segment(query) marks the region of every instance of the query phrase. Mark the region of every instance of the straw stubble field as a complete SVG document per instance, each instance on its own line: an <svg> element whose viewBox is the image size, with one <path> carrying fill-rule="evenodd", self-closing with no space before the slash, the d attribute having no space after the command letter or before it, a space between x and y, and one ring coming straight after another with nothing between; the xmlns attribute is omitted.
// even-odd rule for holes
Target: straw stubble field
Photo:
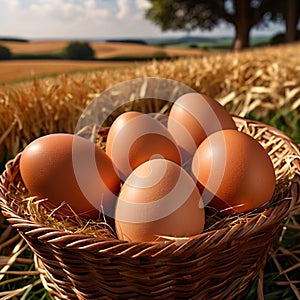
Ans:
<svg viewBox="0 0 300 300"><path fill-rule="evenodd" d="M202 51L198 49L178 48L163 48L159 46L150 45L144 44L133 43L117 42L89 42L90 46L94 49L96 58L107 58L123 56L129 56L150 55L158 51L164 51L170 56L198 55L206 51ZM1 42L1 44L7 47L14 53L25 53L29 54L36 53L34 54L51 53L61 53L68 44L68 41L58 41L52 40L50 41L32 41L24 43L16 42Z"/></svg>
<svg viewBox="0 0 300 300"><path fill-rule="evenodd" d="M134 59L139 60L140 57L151 57L162 53L171 57L178 56L199 56L206 52L198 49L162 48L157 46L129 43L107 42L91 42L90 44L95 52L95 58L101 60L89 61L82 61L58 60L53 59L49 60L29 60L31 59L22 60L0 61L0 83L5 83L31 79L38 77L49 75L57 75L58 73L77 72L85 70L124 67L135 64ZM8 47L13 54L34 55L50 55L61 54L69 43L66 41L31 41L26 43L16 42L1 42L1 45ZM123 59L123 61L114 61L114 59ZM109 61L103 61L103 59L109 59Z"/></svg>
<svg viewBox="0 0 300 300"><path fill-rule="evenodd" d="M300 137L300 44L250 50L237 53L216 53L196 58L183 58L173 61L159 62L155 61L143 65L115 70L107 70L72 75L63 74L56 78L37 79L16 85L4 85L0 87L0 158L3 163L13 157L30 141L44 134L56 132L74 132L77 121L83 110L93 99L106 89L120 82L140 77L161 77L176 80L184 83L197 91L214 97L224 105L231 113L250 118L254 118L270 124L284 131L299 143ZM261 276L265 281L265 286L258 286L259 294L266 293L266 299L291 299L300 298L299 287L300 255L299 234L300 213L299 206L281 229L269 257L269 261ZM24 286L0 284L0 295L8 295L13 292L5 289L8 286L23 289L20 293L25 293L33 288L38 293L41 287L38 277L34 270L32 256L26 254L27 264L23 263L24 269L17 273L9 273L16 265L26 248L13 234L5 229L0 238L0 247L2 258L0 262L1 279L7 273L6 281L20 281L22 276L27 274ZM256 285L248 294L248 299L256 299ZM8 228L3 223L1 228Z"/></svg>
<svg viewBox="0 0 300 300"><path fill-rule="evenodd" d="M112 68L112 69L116 68L125 67L134 64L131 62L119 61L84 61L62 60L27 60L18 60L4 61L0 62L0 83L9 83L13 82L33 80L35 78L39 78L49 76L53 76L57 75L61 73L71 73L105 69Z"/></svg>

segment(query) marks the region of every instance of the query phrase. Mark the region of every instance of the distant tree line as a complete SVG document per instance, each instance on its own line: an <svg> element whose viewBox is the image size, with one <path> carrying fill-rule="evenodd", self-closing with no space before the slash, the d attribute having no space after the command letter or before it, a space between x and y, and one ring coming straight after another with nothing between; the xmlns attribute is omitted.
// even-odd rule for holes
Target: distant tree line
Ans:
<svg viewBox="0 0 300 300"><path fill-rule="evenodd" d="M6 37L0 37L0 41L7 42L19 42L26 43L30 41L27 39L18 38Z"/></svg>
<svg viewBox="0 0 300 300"><path fill-rule="evenodd" d="M48 54L38 54L36 55L32 54L28 54L18 55L18 58L27 59L60 59L83 60L93 60L95 54L93 49L89 44L88 42L81 42L73 41L75 42L70 42L63 51L62 54L54 54L56 55ZM13 55L9 48L5 46L1 45L0 46L0 60L5 60L13 58Z"/></svg>
<svg viewBox="0 0 300 300"><path fill-rule="evenodd" d="M0 60L9 59L13 58L16 59L59 59L82 60L95 60L95 52L88 42L72 41L65 47L61 53L34 53L16 54L12 54L9 48L0 45ZM155 59L158 60L166 59L170 59L167 53L161 50L152 53L152 55L146 56L125 56L106 58L101 60L114 61L143 61Z"/></svg>
<svg viewBox="0 0 300 300"><path fill-rule="evenodd" d="M145 41L141 39L107 39L106 42L117 43L130 43L137 44L145 45L149 44Z"/></svg>

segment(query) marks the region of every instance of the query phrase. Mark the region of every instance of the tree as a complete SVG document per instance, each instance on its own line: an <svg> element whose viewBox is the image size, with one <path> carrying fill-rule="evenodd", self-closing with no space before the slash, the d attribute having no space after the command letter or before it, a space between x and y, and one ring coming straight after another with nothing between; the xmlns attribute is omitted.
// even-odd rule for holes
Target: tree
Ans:
<svg viewBox="0 0 300 300"><path fill-rule="evenodd" d="M285 19L286 25L286 30L285 41L288 42L292 42L296 40L297 38L297 26L300 13L300 1L296 0L287 0L286 2L285 0L286 6L286 11L285 9L286 15Z"/></svg>
<svg viewBox="0 0 300 300"><path fill-rule="evenodd" d="M94 51L87 42L78 42L74 41L76 42L70 42L66 48L65 49L65 55L68 59L81 60L90 60L94 59Z"/></svg>
<svg viewBox="0 0 300 300"><path fill-rule="evenodd" d="M276 22L283 23L284 23L286 28L284 37L284 41L287 42L291 42L295 41L300 38L299 37L299 33L297 31L297 26L300 19L300 0L289 0L285 1L274 1L274 5L271 8L272 20Z"/></svg>
<svg viewBox="0 0 300 300"><path fill-rule="evenodd" d="M12 54L9 48L0 45L0 60L9 59L12 57Z"/></svg>
<svg viewBox="0 0 300 300"><path fill-rule="evenodd" d="M203 0L147 0L151 3L151 7L146 10L146 17L153 22L161 27L163 31L170 30L183 30L190 31L199 28L206 30L211 30L224 21L233 25L235 29L235 36L232 47L235 51L249 47L249 38L250 30L255 26L267 26L274 16L271 11L274 3L283 1L261 0L213 0L209 1ZM287 0L290 1L299 1L297 0Z"/></svg>

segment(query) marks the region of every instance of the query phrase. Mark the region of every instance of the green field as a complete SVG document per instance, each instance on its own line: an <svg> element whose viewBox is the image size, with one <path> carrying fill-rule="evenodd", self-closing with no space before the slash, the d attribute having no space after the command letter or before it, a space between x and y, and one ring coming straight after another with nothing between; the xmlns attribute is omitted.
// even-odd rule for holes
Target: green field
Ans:
<svg viewBox="0 0 300 300"><path fill-rule="evenodd" d="M189 48L196 48L208 50L230 50L232 45L233 40L230 38L223 38L221 39L216 39L211 41L195 42L188 42L177 44L173 44L170 46L166 46L168 47ZM253 47L266 46L269 44L270 40L269 38L252 38L250 41L250 46Z"/></svg>

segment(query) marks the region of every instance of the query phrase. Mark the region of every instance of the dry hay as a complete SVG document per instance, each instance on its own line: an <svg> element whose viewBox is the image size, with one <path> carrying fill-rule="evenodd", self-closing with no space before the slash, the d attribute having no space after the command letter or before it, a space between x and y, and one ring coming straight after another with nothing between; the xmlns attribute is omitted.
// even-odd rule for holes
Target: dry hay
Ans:
<svg viewBox="0 0 300 300"><path fill-rule="evenodd" d="M173 61L159 62L155 61L141 66L117 70L109 70L73 75L62 75L57 78L35 80L14 86L4 85L0 87L0 157L8 153L13 157L30 141L46 133L61 132L74 132L77 121L83 109L98 95L106 89L120 82L139 77L159 77L173 79L184 83L196 90L216 98L234 114L244 116L255 109L258 116L262 117L270 111L278 111L284 109L291 111L295 120L300 118L299 110L300 104L300 44L269 48L264 48L236 53L211 54L200 58L186 58Z"/></svg>
<svg viewBox="0 0 300 300"><path fill-rule="evenodd" d="M240 223L248 222L256 214L274 205L278 205L283 199L283 192L289 189L293 178L296 174L300 175L300 150L294 148L284 139L279 136L273 135L272 131L268 131L268 127L261 127L260 123L250 122L244 119L235 118L235 120L238 130L246 133L256 139L264 148L268 153L274 166L276 179L276 187L272 198L267 205L256 209L248 213L236 214L224 217L221 217L213 207L207 206L210 210L206 212L205 231L209 231L226 227L232 227ZM100 237L104 239L109 238L116 238L117 236L114 230L114 220L100 212L98 220L84 220L79 217L66 202L62 202L57 208L50 211L42 205L46 199L42 199L30 195L26 188L19 172L18 172L13 181L11 190L7 195L9 202L13 204L16 214L37 224L41 224L64 231L64 232L84 234L88 236ZM108 128L103 128L99 133L98 146L105 150L107 131ZM56 213L59 208L64 207L70 211L70 217L66 217ZM20 153L16 158L17 162L20 158ZM147 106L143 109L147 110Z"/></svg>
<svg viewBox="0 0 300 300"><path fill-rule="evenodd" d="M287 108L294 112L295 118L299 118L300 96L300 68L299 43L294 45L250 50L239 53L218 53L199 58L193 58L179 59L174 61L160 62L155 61L141 66L112 71L94 72L70 76L62 75L56 79L52 78L36 80L14 86L4 85L0 90L0 111L3 117L0 121L0 142L2 153L7 152L14 156L30 141L46 133L61 132L73 132L79 117L86 106L97 96L106 89L120 82L139 77L161 77L176 80L184 83L196 90L216 98L233 113L243 117L253 110L260 116L266 115L270 110L277 111ZM281 56L284 50L285 56Z"/></svg>
<svg viewBox="0 0 300 300"><path fill-rule="evenodd" d="M159 77L168 78L180 81L199 91L216 98L233 113L243 116L254 110L262 117L266 115L271 111L279 111L285 109L291 112L294 118L299 120L300 94L300 44L295 45L265 48L237 53L215 54L200 58L179 59L173 62L153 62L137 68L128 68L123 70L96 72L72 76L62 75L57 78L36 80L14 86L4 85L0 87L0 156L9 153L13 156L31 140L43 134L54 132L73 132L81 112L95 97L110 86L123 81L139 77ZM275 263L280 273L286 277L286 281L278 281L278 285L290 285L296 297L300 297L295 283L290 281L288 275L292 272L296 272L299 268L299 247L290 250L280 246L271 250L271 258ZM19 255L25 248L24 242L16 235L8 238L11 228L4 230L0 237L1 244L10 246L11 252L7 253L6 260L1 270L2 274L7 273L11 265L19 259ZM279 242L283 239L289 230L299 230L299 224L296 217L300 215L299 206L289 217L282 228L280 234ZM295 260L295 264L288 269L284 268L278 260L282 258ZM6 295L10 293L19 294L22 290L6 291ZM262 294L263 287L260 277L259 293ZM0 226L2 217L0 213ZM32 263L31 260L25 263Z"/></svg>
<svg viewBox="0 0 300 300"><path fill-rule="evenodd" d="M18 215L25 219L33 221L36 224L42 224L47 227L58 229L66 235L69 233L84 234L84 239L89 236L107 239L116 237L113 227L113 220L109 220L104 218L94 221L83 221L79 217L71 218L54 215L55 209L50 213L41 205L44 200L29 196L17 169L9 171L14 174L14 179L10 186L10 191L6 194ZM248 123L243 119L238 122L238 128L251 135L261 142L264 147L268 152L276 169L277 186L276 191L270 203L270 207L284 201L282 191L285 191L289 183L288 179L299 171L299 151L291 150L291 146L285 141L267 131L267 127L258 125L258 123ZM264 206L255 211L240 216L234 215L227 218L218 218L213 214L206 214L206 231L227 227L234 227L239 224L244 224L251 223L255 214L264 210ZM300 296L296 286L285 273L298 269L299 263L287 269L284 268L279 260L281 253L285 256L298 259L296 251L294 253L281 246L271 250L271 257L274 261L280 272L286 275L286 281L280 283L288 285L294 290L295 296ZM293 212L290 216L285 224L281 233L281 239L283 239L288 228L299 228L296 218L297 215ZM21 288L11 291L7 290L1 294L5 295L16 295L31 287L31 286L40 284L40 280L35 280L34 282ZM12 266L8 263L3 268L5 274L14 274L7 270ZM262 294L263 288L262 278L260 278L259 290ZM7 257L7 261L14 261L15 254L12 251L12 258ZM172 240L183 240L186 238L179 238L163 237ZM28 274L22 271L22 275L27 275L35 276L37 272ZM262 213L262 219L267 217ZM43 232L48 229L38 230ZM17 158L21 157L18 154ZM63 202L62 205L67 205Z"/></svg>

